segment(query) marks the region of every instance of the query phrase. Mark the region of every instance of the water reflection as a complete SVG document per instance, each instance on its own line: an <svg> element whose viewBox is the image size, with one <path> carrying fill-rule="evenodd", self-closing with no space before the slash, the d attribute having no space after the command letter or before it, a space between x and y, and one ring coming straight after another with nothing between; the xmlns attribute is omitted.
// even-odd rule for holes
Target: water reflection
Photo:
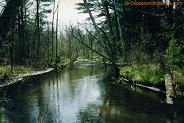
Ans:
<svg viewBox="0 0 184 123"><path fill-rule="evenodd" d="M32 82L27 84L23 86L10 98L12 103L0 106L0 115L1 121L17 123L84 123L92 122L103 123L168 123L170 122L179 123L182 121L182 117L179 118L178 114L183 115L182 111L173 109L164 104L164 100L159 96L152 92L148 92L143 90L137 89L133 91L129 88L122 87L115 85L108 84L107 80L103 79L104 70L102 66L91 63L83 63L78 65L78 67L71 70L64 70L56 71L39 78L35 78ZM168 111L168 109L172 109L173 110ZM182 106L177 109L183 108ZM34 82L34 84L30 84Z"/></svg>

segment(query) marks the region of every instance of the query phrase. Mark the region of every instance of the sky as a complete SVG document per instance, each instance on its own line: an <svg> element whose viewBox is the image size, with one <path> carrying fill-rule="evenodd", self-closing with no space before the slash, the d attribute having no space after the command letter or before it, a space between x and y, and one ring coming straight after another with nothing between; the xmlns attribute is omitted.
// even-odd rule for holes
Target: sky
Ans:
<svg viewBox="0 0 184 123"><path fill-rule="evenodd" d="M58 21L60 29L63 26L73 24L73 25L77 25L77 23L84 23L86 18L88 17L88 14L83 14L81 13L79 14L80 11L79 11L74 8L78 7L74 4L81 3L84 1L82 0L56 0L55 1L56 4L60 1L59 8L59 16ZM0 13L1 15L2 6L6 5L4 3L5 0L0 0ZM52 22L52 13L47 15L49 17L45 20ZM54 6L50 5L49 9L51 9L52 11L53 7ZM55 21L56 19L56 13L55 15ZM34 0L30 0L30 2L32 1Z"/></svg>
<svg viewBox="0 0 184 123"><path fill-rule="evenodd" d="M5 0L0 0L0 14L3 8L4 5L5 7Z"/></svg>
<svg viewBox="0 0 184 123"><path fill-rule="evenodd" d="M59 9L59 16L58 21L59 19L59 25L69 25L71 23L75 25L76 24L79 22L80 23L84 23L86 18L89 16L86 14L79 14L79 11L74 8L78 7L74 4L79 3L84 1L82 0L60 0ZM49 17L49 20L52 20L52 13ZM56 4L57 4L59 0L56 0Z"/></svg>

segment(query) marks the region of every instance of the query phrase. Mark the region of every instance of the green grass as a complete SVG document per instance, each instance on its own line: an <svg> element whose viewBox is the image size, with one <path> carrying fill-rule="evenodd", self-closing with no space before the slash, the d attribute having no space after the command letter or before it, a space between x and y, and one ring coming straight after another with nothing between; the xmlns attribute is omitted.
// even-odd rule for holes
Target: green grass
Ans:
<svg viewBox="0 0 184 123"><path fill-rule="evenodd" d="M11 72L11 69L10 65L5 65L7 66L0 66L0 79L2 79L5 74L9 77L4 80L1 80L0 84L1 82L4 83L2 82L7 82L11 80L13 80L13 78L17 76L19 74L28 73L34 70L33 69L33 68L27 66L23 66L19 65L13 66L13 70Z"/></svg>
<svg viewBox="0 0 184 123"><path fill-rule="evenodd" d="M10 67L7 66L3 67L5 66L0 66L0 77L1 77L5 74L3 73L8 73L10 71Z"/></svg>
<svg viewBox="0 0 184 123"><path fill-rule="evenodd" d="M128 77L130 80L140 82L145 82L143 83L148 82L154 84L162 83L164 80L164 73L162 69L160 68L159 64L142 64L144 65L137 64L133 64L133 65L122 67L120 69L120 74ZM174 82L182 84L184 84L184 68L181 69L177 67L171 69L171 73L173 77Z"/></svg>
<svg viewBox="0 0 184 123"><path fill-rule="evenodd" d="M144 64L142 65L136 64L128 66L126 66L121 68L120 70L120 74L128 77L130 80L140 82L150 82L154 84L156 84L160 82L163 82L164 79L163 78L164 75L162 69L161 71L159 65L155 64Z"/></svg>
<svg viewBox="0 0 184 123"><path fill-rule="evenodd" d="M184 84L184 68L180 69L179 68L175 68L175 69L171 71L173 78L173 80L177 83Z"/></svg>

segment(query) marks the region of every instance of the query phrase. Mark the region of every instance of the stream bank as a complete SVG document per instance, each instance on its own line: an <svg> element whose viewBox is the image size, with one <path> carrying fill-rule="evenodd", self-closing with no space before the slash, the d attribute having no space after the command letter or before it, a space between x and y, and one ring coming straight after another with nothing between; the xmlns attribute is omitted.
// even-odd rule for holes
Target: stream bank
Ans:
<svg viewBox="0 0 184 123"><path fill-rule="evenodd" d="M72 67L75 62L76 61L71 62L67 59L62 62L58 64L54 64L50 65L48 63L44 62L35 62L34 64L30 65L14 65L13 68L9 65L5 66L0 66L0 88L14 84L19 82L23 82L30 78L30 77L37 76L48 73L56 69L62 69Z"/></svg>
<svg viewBox="0 0 184 123"><path fill-rule="evenodd" d="M169 104L173 104L175 100L176 100L180 99L184 97L184 81L183 72L178 70L172 71L172 76L169 76L169 78L164 75L164 73L160 68L158 64L145 64L141 65L135 64L133 65L132 65L120 67L120 74L119 78L115 81L115 83L126 84L131 84L131 85L146 89L147 89L158 92L163 93L166 95L166 103ZM173 81L172 85L168 83L168 80ZM171 88L172 86L172 90ZM172 96L171 94L172 92Z"/></svg>
<svg viewBox="0 0 184 123"><path fill-rule="evenodd" d="M46 75L40 76L35 77L35 79L27 81L23 84L20 85L15 83L13 87L9 86L5 90L4 89L2 95L9 101L0 103L0 122L27 123L35 123L41 121L47 123L60 123L58 122L67 123L71 123L75 122L78 123L95 122L93 123L99 122L110 123L108 122L117 123L144 123L163 123L174 122L181 123L184 121L183 104L173 105L171 106L177 106L172 108L164 103L163 94L158 94L152 91L148 91L143 89L137 88L134 89L116 84L112 84L112 81L109 82L106 78L106 74L107 72L105 67L99 63L95 63L90 61L86 61L84 62L79 62L76 64L74 69L63 69L47 73Z"/></svg>
<svg viewBox="0 0 184 123"><path fill-rule="evenodd" d="M34 71L29 73L25 73L19 74L14 78L12 78L14 79L7 82L1 83L0 84L0 88L8 86L19 82L23 82L29 78L29 77L36 76L48 73L54 70L54 68L48 68L48 69L40 71Z"/></svg>

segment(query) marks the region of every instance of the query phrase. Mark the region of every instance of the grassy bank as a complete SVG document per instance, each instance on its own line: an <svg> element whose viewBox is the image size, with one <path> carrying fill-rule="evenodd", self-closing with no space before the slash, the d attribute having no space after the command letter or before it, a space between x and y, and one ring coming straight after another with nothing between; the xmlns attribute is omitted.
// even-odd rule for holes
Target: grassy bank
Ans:
<svg viewBox="0 0 184 123"><path fill-rule="evenodd" d="M20 65L13 66L13 68L11 71L11 66L9 65L5 65L7 66L0 66L0 84L5 83L12 80L17 76L20 74L24 73L28 73L35 70L33 67Z"/></svg>
<svg viewBox="0 0 184 123"><path fill-rule="evenodd" d="M135 81L139 83L142 83L150 85L155 85L164 83L164 73L159 64L135 64L127 66L123 67L120 67L120 74L128 78L128 80L133 81ZM172 68L171 72L173 77L173 79L176 83L184 85L184 69L180 69L175 67L176 68Z"/></svg>
<svg viewBox="0 0 184 123"><path fill-rule="evenodd" d="M58 66L56 67L61 68L68 66L68 65L72 65L71 61L68 59L66 58L64 59L56 64L56 63L53 62L52 64L48 64L47 62L43 61L44 62L39 62L29 63L29 65L14 65L11 69L11 66L9 65L0 65L0 84L2 84L10 82L16 78L19 74L22 74L31 73L35 71L39 71L48 70L46 69L54 67Z"/></svg>

